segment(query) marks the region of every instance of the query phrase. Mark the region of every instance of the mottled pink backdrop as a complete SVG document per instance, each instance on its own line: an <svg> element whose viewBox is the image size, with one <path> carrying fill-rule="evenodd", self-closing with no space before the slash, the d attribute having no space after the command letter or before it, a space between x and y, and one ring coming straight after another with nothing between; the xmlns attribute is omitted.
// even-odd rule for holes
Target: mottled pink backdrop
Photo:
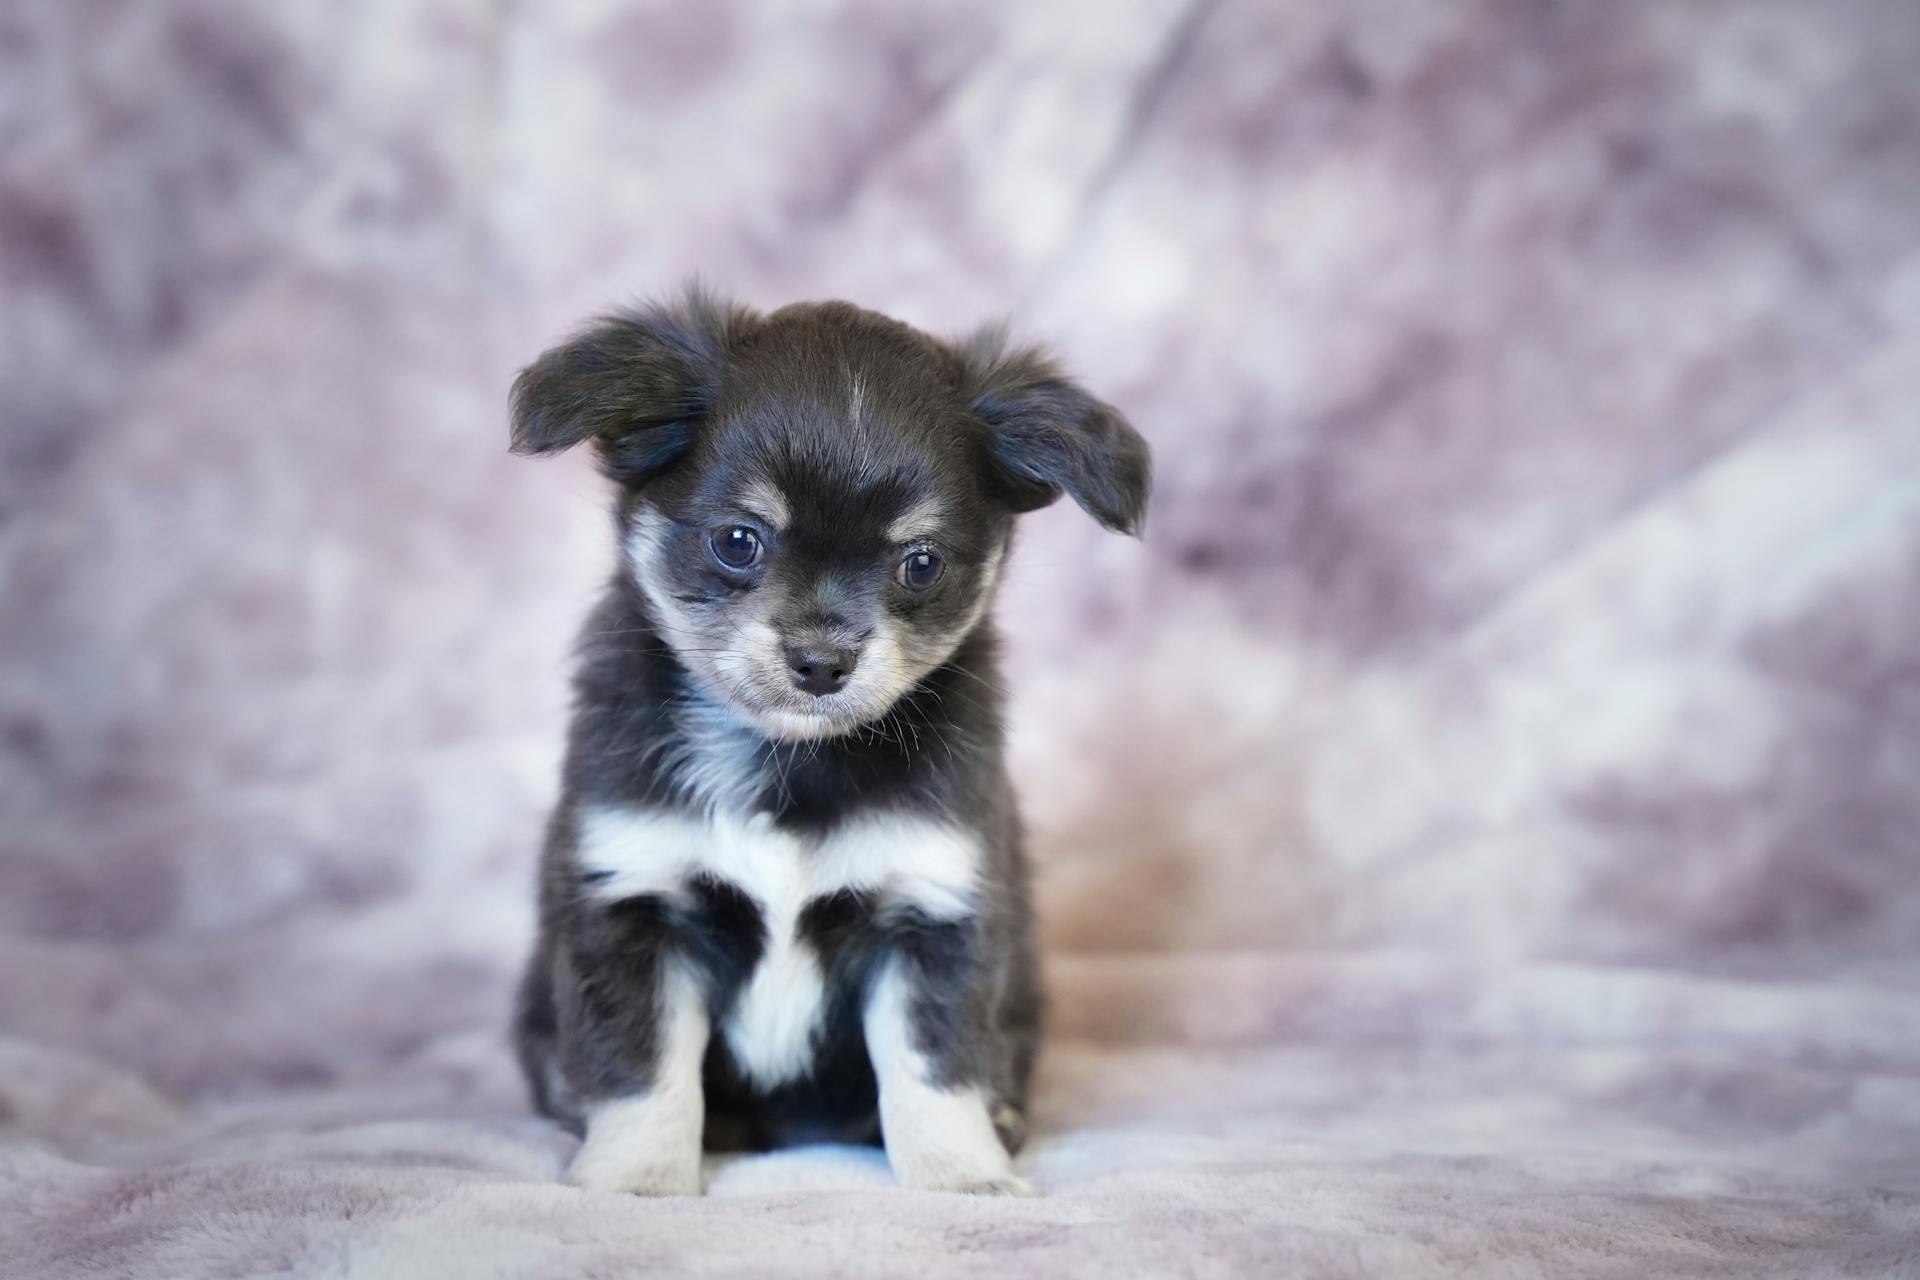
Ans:
<svg viewBox="0 0 1920 1280"><path fill-rule="evenodd" d="M0 13L0 1274L545 1274L653 1269L944 1277L984 1254L1014 1274L1912 1275L1920 1266L1920 9L1908 0L841 5L28 3ZM1058 1013L1031 1168L1045 1198L1009 1205L891 1193L870 1157L821 1152L722 1167L701 1204L602 1199L551 1185L570 1143L525 1115L500 1034L561 738L569 634L610 563L600 485L585 464L507 457L504 390L515 369L585 313L672 288L693 273L756 304L842 296L945 332L1005 313L1131 414L1156 446L1160 484L1145 544L1106 537L1070 508L1032 518L999 613L1012 641L1016 764L1032 822Z"/></svg>

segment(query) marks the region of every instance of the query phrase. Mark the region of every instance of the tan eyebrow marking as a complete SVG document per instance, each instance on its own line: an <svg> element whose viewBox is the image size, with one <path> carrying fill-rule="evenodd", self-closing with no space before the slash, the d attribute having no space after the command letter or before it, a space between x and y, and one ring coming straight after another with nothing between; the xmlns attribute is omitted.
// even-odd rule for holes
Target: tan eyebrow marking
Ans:
<svg viewBox="0 0 1920 1280"><path fill-rule="evenodd" d="M738 493L737 501L752 514L766 521L777 531L784 531L790 520L790 509L785 496L778 487L765 480L755 480Z"/></svg>
<svg viewBox="0 0 1920 1280"><path fill-rule="evenodd" d="M889 542L903 543L930 536L937 531L941 519L945 513L944 505L938 499L923 499L915 504L889 525L886 532Z"/></svg>

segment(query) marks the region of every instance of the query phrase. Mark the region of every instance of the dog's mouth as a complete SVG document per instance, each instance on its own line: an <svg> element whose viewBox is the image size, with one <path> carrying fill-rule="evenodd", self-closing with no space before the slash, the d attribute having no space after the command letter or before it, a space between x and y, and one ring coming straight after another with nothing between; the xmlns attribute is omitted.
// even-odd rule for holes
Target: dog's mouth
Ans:
<svg viewBox="0 0 1920 1280"><path fill-rule="evenodd" d="M817 696L780 685L778 677L753 669L742 676L716 671L709 683L722 707L771 740L792 742L813 741L842 736L885 717L898 699L873 686L854 684L841 691Z"/></svg>
<svg viewBox="0 0 1920 1280"><path fill-rule="evenodd" d="M811 695L777 696L741 708L754 726L769 737L789 741L808 741L842 736L883 718L893 706L893 699L882 700L871 696L852 696L844 692L815 697Z"/></svg>

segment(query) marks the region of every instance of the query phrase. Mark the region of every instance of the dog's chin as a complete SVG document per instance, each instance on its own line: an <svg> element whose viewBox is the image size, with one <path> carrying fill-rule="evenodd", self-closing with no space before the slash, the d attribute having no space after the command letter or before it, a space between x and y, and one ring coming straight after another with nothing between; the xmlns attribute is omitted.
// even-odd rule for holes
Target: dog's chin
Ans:
<svg viewBox="0 0 1920 1280"><path fill-rule="evenodd" d="M872 696L876 691L868 689L866 697L850 697L845 694L831 694L823 697L799 696L766 696L738 701L733 708L758 732L774 741L793 742L817 741L843 736L881 720L891 711L897 699Z"/></svg>
<svg viewBox="0 0 1920 1280"><path fill-rule="evenodd" d="M740 709L744 716L757 731L774 741L795 742L816 741L838 737L853 731L878 716L853 716L821 708L792 709L786 708Z"/></svg>

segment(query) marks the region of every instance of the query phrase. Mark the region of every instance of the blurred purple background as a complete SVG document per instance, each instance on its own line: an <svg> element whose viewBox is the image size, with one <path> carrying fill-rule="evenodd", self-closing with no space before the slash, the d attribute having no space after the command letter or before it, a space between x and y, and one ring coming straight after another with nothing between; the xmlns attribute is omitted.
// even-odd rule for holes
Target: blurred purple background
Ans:
<svg viewBox="0 0 1920 1280"><path fill-rule="evenodd" d="M1713 1146L1748 1193L1760 1169L1803 1169L1775 1216L1919 1190L1920 1019L1920 9L1909 3L1252 3L764 7L605 3L485 6L423 1L380 5L24 4L0 13L0 1019L20 1141L78 1158L128 1127L190 1145L242 1098L258 1135L286 1116L457 1097L490 1117L519 1114L498 1028L530 922L530 872L561 746L569 636L611 562L600 485L583 459L534 464L505 454L504 391L514 371L584 315L701 277L756 304L841 296L942 332L1005 314L1131 415L1157 447L1159 491L1144 545L1107 537L1068 506L1031 519L999 612L1011 640L1017 768L1033 830L1061 1030L1042 1113L1067 1132L1206 1087L1262 1146L1327 1141L1336 1168L1395 1139L1328 1137L1326 1099L1262 1096L1247 1080L1313 1079L1399 1117L1422 1150L1585 1151L1601 1195L1654 1195L1621 1169ZM1156 1095L1083 1108L1136 1074L1154 1045ZM1477 1120L1422 1128L1411 1080Z"/></svg>

